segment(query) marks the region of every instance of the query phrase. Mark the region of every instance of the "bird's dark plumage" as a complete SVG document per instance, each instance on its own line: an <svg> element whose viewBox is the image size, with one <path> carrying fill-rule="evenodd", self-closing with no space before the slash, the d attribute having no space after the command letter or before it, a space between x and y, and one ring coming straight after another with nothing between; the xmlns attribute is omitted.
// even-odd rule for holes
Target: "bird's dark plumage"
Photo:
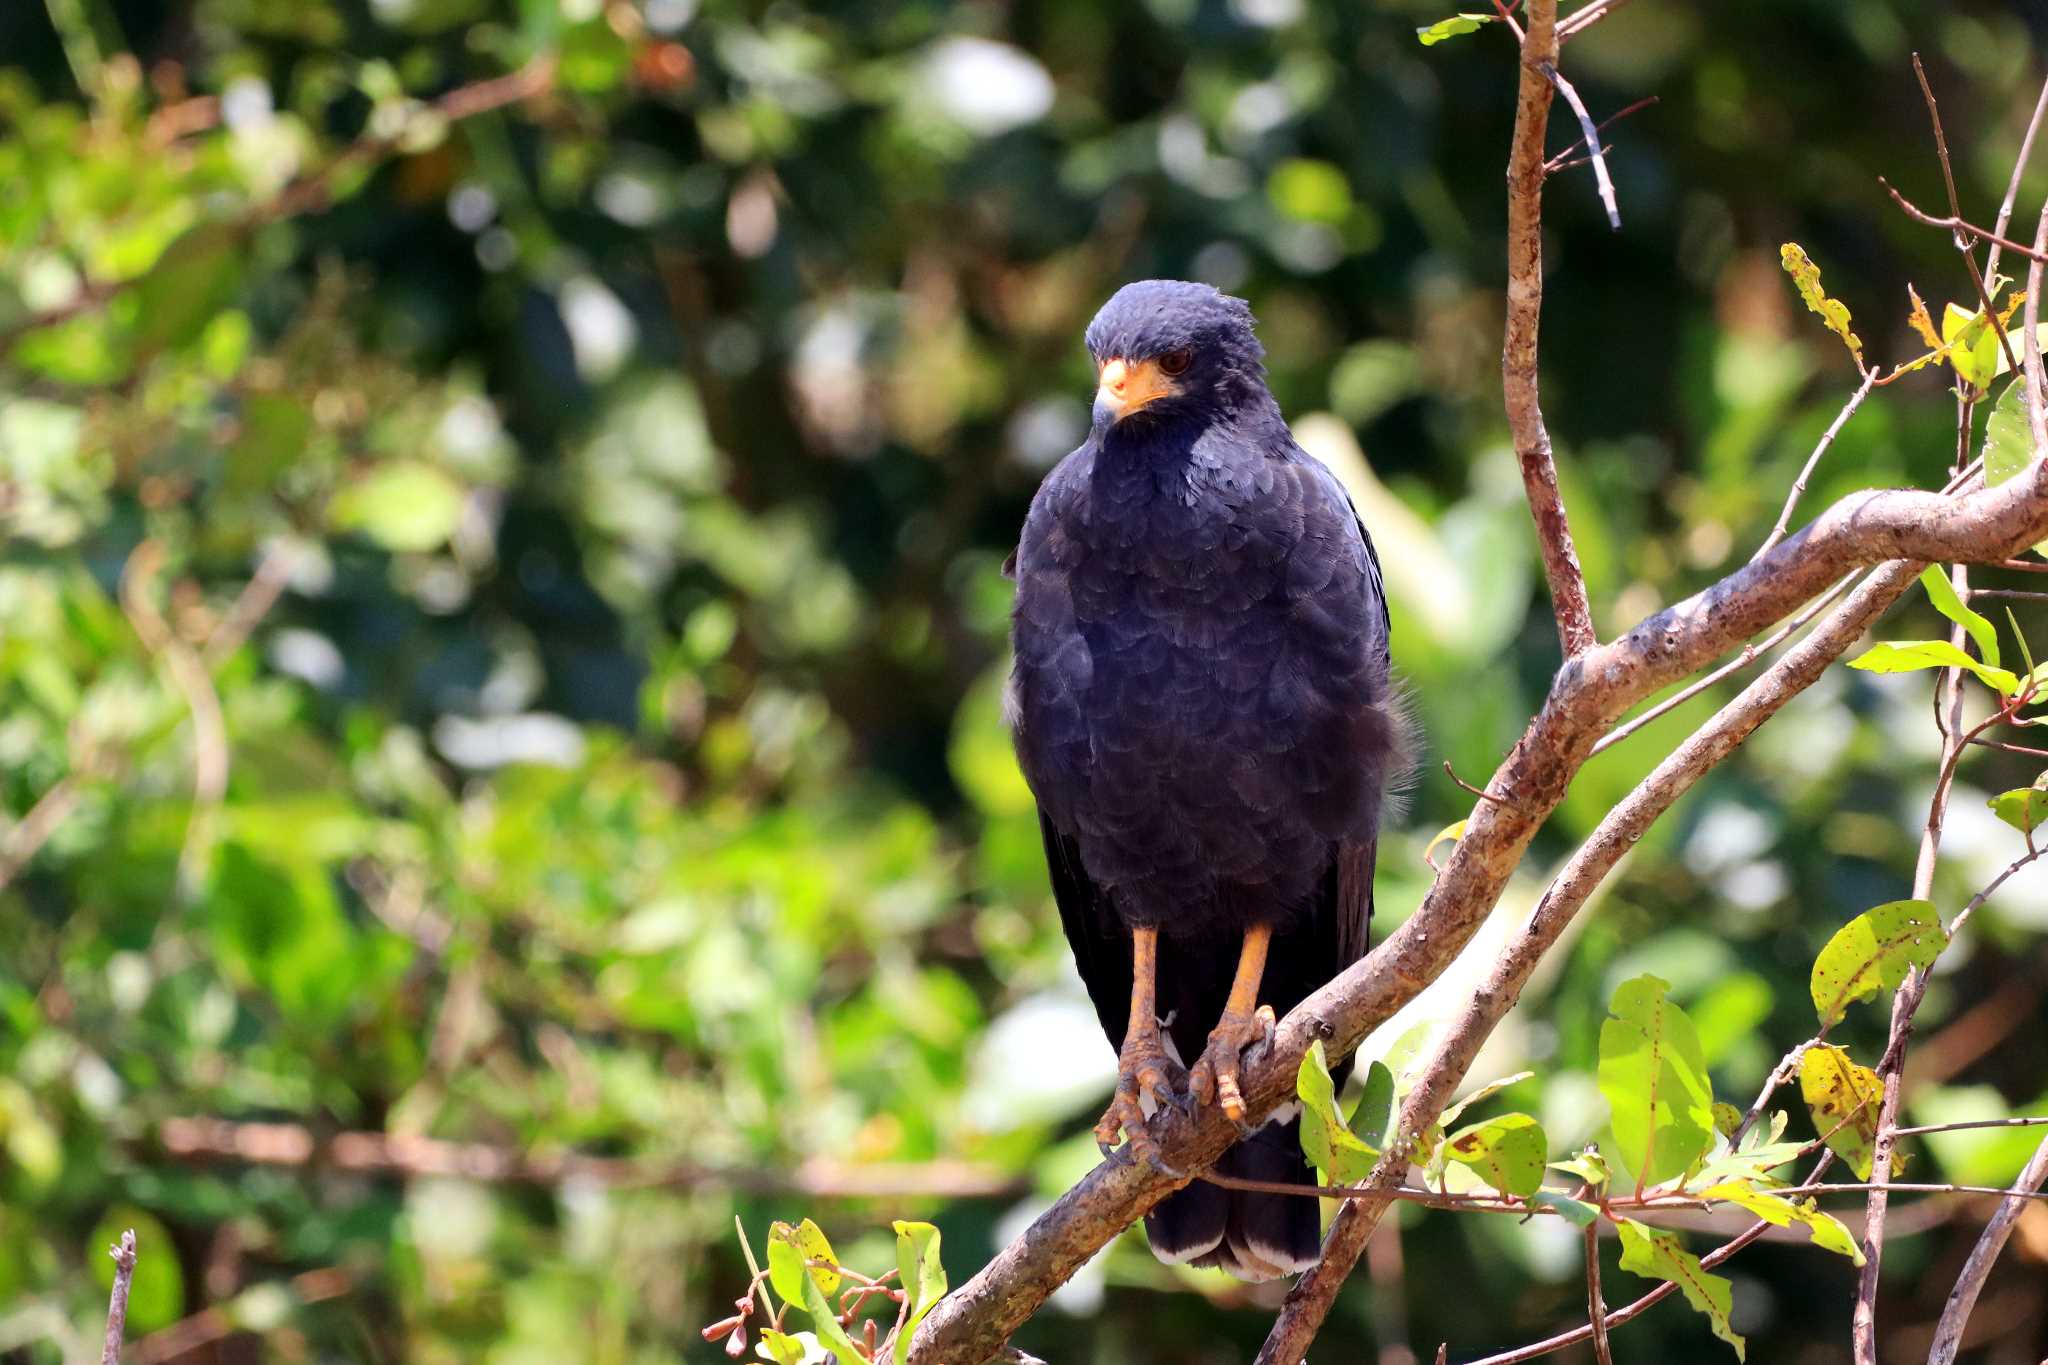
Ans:
<svg viewBox="0 0 2048 1365"><path fill-rule="evenodd" d="M1281 1014L1365 952L1376 838L1386 791L1404 765L1405 736L1389 677L1387 613L1372 545L1337 479L1296 445L1267 386L1249 307L1204 285L1151 280L1120 289L1088 327L1087 344L1104 378L1091 437L1046 478L1031 506L1015 560L1014 671L1009 701L1019 761L1037 799L1055 894L1078 967L1112 1043L1123 1048L1133 988L1133 930L1157 929L1156 1006L1174 1061L1192 1064L1231 997L1240 939L1256 924L1272 930L1257 998ZM1146 1222L1161 1258L1217 1265L1258 1280L1306 1267L1318 1253L1318 1200L1234 1192L1196 1181L1160 1204ZM1285 1111L1222 1158L1218 1171L1309 1184L1293 1116Z"/></svg>

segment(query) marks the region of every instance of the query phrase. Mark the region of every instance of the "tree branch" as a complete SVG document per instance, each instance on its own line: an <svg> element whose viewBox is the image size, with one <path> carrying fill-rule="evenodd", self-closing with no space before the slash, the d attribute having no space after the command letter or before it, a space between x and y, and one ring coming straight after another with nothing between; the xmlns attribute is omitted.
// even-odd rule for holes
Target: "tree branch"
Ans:
<svg viewBox="0 0 2048 1365"><path fill-rule="evenodd" d="M2009 1196L2000 1203L1971 1252L1938 1321L1927 1365L1952 1365L1960 1348L1967 1323L1986 1278L2031 1195L2048 1182L2048 1140L2043 1141L2018 1177Z"/></svg>
<svg viewBox="0 0 2048 1365"><path fill-rule="evenodd" d="M1508 171L1508 257L1507 310L1502 363L1506 414L1537 530L1564 656L1569 659L1592 647L1596 640L1585 586L1558 486L1551 443L1541 412L1538 388L1538 341L1542 296L1541 221L1547 124L1557 60L1556 0L1530 0L1521 55L1517 108ZM1586 121L1592 148L1597 150L1597 136Z"/></svg>
<svg viewBox="0 0 2048 1365"><path fill-rule="evenodd" d="M1245 1070L1242 1087L1252 1122L1293 1097L1294 1078L1309 1043L1321 1038L1334 1062L1442 973L1489 913L1532 839L1601 735L1632 705L1685 677L1786 616L1852 569L1891 560L1884 582L1899 589L1927 561L1997 562L2048 535L2048 462L2002 485L1954 495L1908 490L1867 491L1845 497L1769 553L1701 592L1650 617L1624 636L1565 661L1542 708L1487 786L1496 800L1481 802L1420 908L1373 952L1304 1001L1281 1022L1273 1049ZM958 1291L941 1301L919 1331L911 1358L923 1365L979 1365L1090 1257L1183 1181L1167 1177L1142 1164L1108 1162L1094 1169ZM1153 1121L1165 1161L1180 1171L1204 1170L1237 1138L1237 1127L1215 1110L1185 1116L1169 1108ZM1812 635L1751 689L1816 644Z"/></svg>

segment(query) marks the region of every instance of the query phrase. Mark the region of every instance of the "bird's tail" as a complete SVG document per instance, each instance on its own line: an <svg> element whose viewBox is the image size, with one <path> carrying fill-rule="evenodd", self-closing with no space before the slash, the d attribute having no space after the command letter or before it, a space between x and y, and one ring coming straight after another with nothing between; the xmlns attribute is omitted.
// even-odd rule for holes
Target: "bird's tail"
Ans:
<svg viewBox="0 0 2048 1365"><path fill-rule="evenodd" d="M1257 1283L1306 1270L1320 1258L1320 1201L1313 1196L1232 1190L1198 1179L1155 1205L1145 1220L1151 1247L1161 1261L1217 1267L1240 1279ZM1290 1117L1272 1119L1227 1151L1213 1167L1218 1174L1269 1182L1314 1185L1315 1173L1302 1156L1299 1138L1299 1108Z"/></svg>

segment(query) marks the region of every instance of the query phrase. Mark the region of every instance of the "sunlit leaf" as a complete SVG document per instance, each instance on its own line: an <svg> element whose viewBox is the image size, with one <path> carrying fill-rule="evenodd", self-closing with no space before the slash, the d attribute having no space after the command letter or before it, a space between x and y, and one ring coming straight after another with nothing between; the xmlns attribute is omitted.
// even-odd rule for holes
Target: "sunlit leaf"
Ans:
<svg viewBox="0 0 2048 1365"><path fill-rule="evenodd" d="M1925 900L1903 900L1883 904L1861 913L1834 933L1815 960L1810 978L1810 992L1821 1024L1828 1027L1842 1019L1849 1004L1883 989L1896 990L1912 967L1929 967L1948 941L1935 907Z"/></svg>
<svg viewBox="0 0 2048 1365"><path fill-rule="evenodd" d="M1996 667L2001 663L2000 650L1995 626L1986 618L1964 604L1942 566L1930 565L1921 575L1920 582L1937 609L1951 621L1962 626L1978 647L1978 654L1985 664Z"/></svg>
<svg viewBox="0 0 2048 1365"><path fill-rule="evenodd" d="M2048 774L2044 774L2033 786L2005 791L1989 799L1988 804L1999 819L2026 834L2031 834L2048 820Z"/></svg>
<svg viewBox="0 0 2048 1365"><path fill-rule="evenodd" d="M1801 1065L1801 1088L1815 1125L1829 1147L1855 1171L1859 1180L1869 1180L1873 1166L1878 1120L1882 1098L1883 1084L1874 1072L1853 1062L1842 1048L1824 1044L1807 1050Z"/></svg>
<svg viewBox="0 0 2048 1365"><path fill-rule="evenodd" d="M1467 820L1460 820L1439 831L1429 842L1424 849L1423 856L1425 863L1434 870L1438 866L1433 856L1437 848L1446 843L1454 843L1463 837L1467 824Z"/></svg>
<svg viewBox="0 0 2048 1365"><path fill-rule="evenodd" d="M828 1240L815 1222L807 1218L799 1225L777 1222L771 1225L769 1241L770 1283L785 1301L801 1305L801 1281L808 1262L808 1275L826 1295L837 1293L843 1279L835 1268L838 1263Z"/></svg>
<svg viewBox="0 0 2048 1365"><path fill-rule="evenodd" d="M1331 1183L1347 1184L1362 1180L1375 1165L1380 1153L1353 1133L1337 1109L1334 1083L1326 1063L1322 1043L1318 1039L1304 1056L1297 1073L1297 1092L1302 1102L1301 1145L1307 1160L1327 1174Z"/></svg>
<svg viewBox="0 0 2048 1365"><path fill-rule="evenodd" d="M948 1292L948 1280L940 1259L940 1231L931 1223L896 1220L893 1225L896 1234L899 1282L910 1301L902 1329L897 1335L894 1350L896 1365L904 1365L915 1330L932 1308Z"/></svg>
<svg viewBox="0 0 2048 1365"><path fill-rule="evenodd" d="M1631 1219L1617 1220L1622 1250L1621 1267L1638 1275L1675 1283L1692 1308L1706 1316L1714 1335L1731 1344L1739 1360L1745 1359L1745 1339L1731 1327L1732 1291L1730 1281L1705 1270L1697 1257L1684 1250L1676 1235L1648 1227Z"/></svg>
<svg viewBox="0 0 2048 1365"><path fill-rule="evenodd" d="M1524 1080L1532 1078L1535 1072L1526 1070L1490 1081L1464 1096L1443 1110L1438 1121L1447 1127L1456 1122L1465 1110Z"/></svg>
<svg viewBox="0 0 2048 1365"><path fill-rule="evenodd" d="M1744 1113L1734 1105L1724 1101L1714 1101L1711 1110L1715 1129L1724 1137L1732 1138L1742 1121Z"/></svg>
<svg viewBox="0 0 2048 1365"><path fill-rule="evenodd" d="M338 529L359 530L388 549L403 552L425 552L439 547L454 532L461 514L463 495L461 488L443 472L422 462L399 460L381 464L363 478L338 491L329 505L329 518Z"/></svg>
<svg viewBox="0 0 2048 1365"><path fill-rule="evenodd" d="M1705 1064L1693 1025L1682 1009L1668 999L1669 983L1647 974L1623 983L1616 991L1600 1035L1598 1084L1612 1111L1612 1127L1619 1149L1615 1154L1645 1184L1655 1184L1683 1173L1712 1144L1712 1097Z"/></svg>
<svg viewBox="0 0 2048 1365"><path fill-rule="evenodd" d="M1965 669L2004 695L2014 695L2019 689L2019 679L2009 671L1983 663L1944 639L1878 643L1849 663L1849 667L1884 674L1948 667Z"/></svg>
<svg viewBox="0 0 2048 1365"><path fill-rule="evenodd" d="M1979 390L1987 387L1996 373L1999 356L1999 341L1982 309L1969 312L1950 302L1945 307L1942 323L1942 338L1948 349L1948 359L1959 378Z"/></svg>
<svg viewBox="0 0 2048 1365"><path fill-rule="evenodd" d="M1811 311L1819 315L1828 329L1840 337L1860 366L1862 358L1862 342L1850 328L1851 318L1848 308L1839 301L1828 297L1822 288L1819 269L1798 244L1789 242L1781 245L1781 264L1793 280L1800 295Z"/></svg>
<svg viewBox="0 0 2048 1365"><path fill-rule="evenodd" d="M1723 1180L1703 1189L1687 1191L1707 1200L1723 1200L1734 1203L1776 1226L1789 1227L1796 1223L1807 1227L1816 1245L1850 1258L1857 1265L1863 1265L1865 1257L1847 1227L1830 1215L1818 1209L1813 1199L1778 1194L1741 1180Z"/></svg>
<svg viewBox="0 0 2048 1365"><path fill-rule="evenodd" d="M1611 1177L1611 1172L1604 1158L1596 1148L1590 1146L1584 1150L1568 1158L1548 1163L1551 1167L1577 1175L1596 1191L1605 1187Z"/></svg>
<svg viewBox="0 0 2048 1365"><path fill-rule="evenodd" d="M1540 1207L1553 1208L1575 1226L1582 1228L1590 1226L1598 1220L1599 1214L1598 1208L1555 1190L1539 1189L1529 1196L1530 1203Z"/></svg>
<svg viewBox="0 0 2048 1365"><path fill-rule="evenodd" d="M1430 46L1452 37L1476 32L1483 25L1494 21L1497 16L1492 14L1462 12L1454 16L1417 29L1417 37L1423 45Z"/></svg>
<svg viewBox="0 0 2048 1365"><path fill-rule="evenodd" d="M1504 1193L1524 1197L1537 1191L1545 1165L1546 1142L1542 1126L1528 1114L1513 1113L1480 1121L1449 1135L1442 1146L1448 1158L1478 1173L1491 1187Z"/></svg>

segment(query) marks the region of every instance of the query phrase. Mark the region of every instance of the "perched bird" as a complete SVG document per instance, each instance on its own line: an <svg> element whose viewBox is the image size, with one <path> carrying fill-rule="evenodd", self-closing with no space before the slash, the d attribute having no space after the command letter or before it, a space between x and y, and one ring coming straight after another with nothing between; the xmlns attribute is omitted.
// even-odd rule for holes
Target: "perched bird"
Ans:
<svg viewBox="0 0 2048 1365"><path fill-rule="evenodd" d="M1095 1133L1107 1156L1124 1135L1132 1155L1161 1164L1145 1119L1161 1104L1216 1103L1243 1125L1239 1062L1286 1011L1365 953L1377 834L1390 786L1406 768L1407 732L1390 680L1387 613L1375 550L1339 481L1295 443L1267 383L1249 305L1203 284L1147 280L1119 289L1086 330L1098 377L1090 437L1042 482L1013 560L1015 665L1007 705L1021 767L1036 798L1055 898L1081 975L1120 1062L1116 1094ZM1219 1266L1245 1280L1267 1280L1311 1266L1319 1253L1319 1200L1230 1190L1197 1180L1164 1199L1146 1218L1152 1248L1162 1260ZM1299 1146L1299 1105L1290 1105L1244 1136L1214 1169L1257 1180L1314 1183Z"/></svg>

